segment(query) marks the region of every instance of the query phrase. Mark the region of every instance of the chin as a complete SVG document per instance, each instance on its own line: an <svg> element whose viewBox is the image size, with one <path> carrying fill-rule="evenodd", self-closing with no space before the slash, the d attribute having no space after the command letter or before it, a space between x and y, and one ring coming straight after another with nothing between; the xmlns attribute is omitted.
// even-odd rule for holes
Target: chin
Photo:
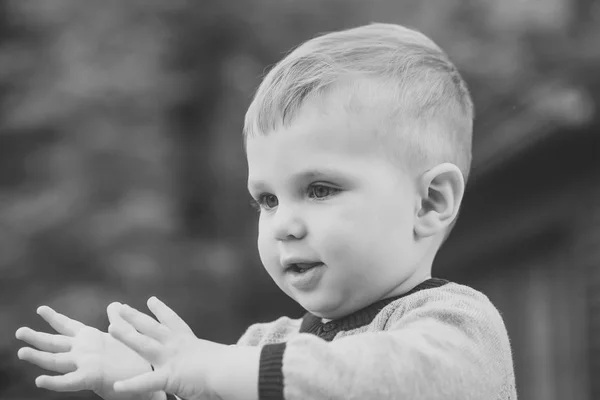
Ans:
<svg viewBox="0 0 600 400"><path fill-rule="evenodd" d="M330 315L335 307L327 301L322 301L322 299L308 298L301 298L304 296L299 296L294 299L305 309L305 310L316 316L323 318L328 318L327 315Z"/></svg>
<svg viewBox="0 0 600 400"><path fill-rule="evenodd" d="M329 319L336 319L344 316L348 314L344 308L340 306L340 302L333 301L329 299L325 301L319 299L319 301L312 300L303 301L299 301L300 305L306 310L312 314L320 318Z"/></svg>

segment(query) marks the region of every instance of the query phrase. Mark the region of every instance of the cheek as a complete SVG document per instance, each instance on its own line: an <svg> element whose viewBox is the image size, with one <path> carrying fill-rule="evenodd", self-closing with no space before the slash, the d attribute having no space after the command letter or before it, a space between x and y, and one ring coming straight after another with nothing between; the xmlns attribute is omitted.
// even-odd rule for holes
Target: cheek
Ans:
<svg viewBox="0 0 600 400"><path fill-rule="evenodd" d="M356 246L361 246L365 236L365 232L371 229L367 226L371 216L353 207L333 207L321 215L316 216L311 224L311 233L317 246L326 258L338 260L346 260L352 257L359 250Z"/></svg>
<svg viewBox="0 0 600 400"><path fill-rule="evenodd" d="M257 238L257 246L259 253L260 257L263 262L264 263L267 256L269 252L268 249L269 245L267 240L266 239L266 235L263 230L259 227L259 230Z"/></svg>
<svg viewBox="0 0 600 400"><path fill-rule="evenodd" d="M269 232L265 228L264 224L259 223L259 230L257 240L257 246L260 258L263 265L269 273L275 264L279 262L279 255L276 248L276 242L272 238Z"/></svg>
<svg viewBox="0 0 600 400"><path fill-rule="evenodd" d="M363 252L366 256L370 253L382 251L392 251L394 247L399 250L412 236L411 212L392 201L369 205L365 200L347 207L336 209L334 213L327 215L323 215L319 218L315 219L314 223L318 228L318 242L327 253L337 259L351 259L358 256Z"/></svg>

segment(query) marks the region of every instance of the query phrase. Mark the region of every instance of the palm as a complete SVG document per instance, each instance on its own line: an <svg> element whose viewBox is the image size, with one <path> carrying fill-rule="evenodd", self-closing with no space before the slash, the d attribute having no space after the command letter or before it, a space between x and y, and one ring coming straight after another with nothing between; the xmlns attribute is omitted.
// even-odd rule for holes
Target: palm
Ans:
<svg viewBox="0 0 600 400"><path fill-rule="evenodd" d="M71 351L78 361L77 364L78 370L83 370L88 378L88 387L106 400L132 399L132 395L126 396L115 392L113 388L114 382L144 373L150 370L148 363L135 352L108 334L92 327L84 327L74 338Z"/></svg>
<svg viewBox="0 0 600 400"><path fill-rule="evenodd" d="M17 338L23 340L38 349L26 348L20 349L18 354L20 358L47 370L60 373L53 376L42 375L36 379L37 386L58 392L91 390L106 400L161 400L167 396L162 392L149 393L142 396L115 392L113 386L116 381L130 378L151 371L151 365L135 352L108 334L97 329L83 324L56 312L48 307L41 307L38 312L60 335L38 332L28 328L20 328L16 334ZM120 318L114 306L109 306L108 312L111 323Z"/></svg>

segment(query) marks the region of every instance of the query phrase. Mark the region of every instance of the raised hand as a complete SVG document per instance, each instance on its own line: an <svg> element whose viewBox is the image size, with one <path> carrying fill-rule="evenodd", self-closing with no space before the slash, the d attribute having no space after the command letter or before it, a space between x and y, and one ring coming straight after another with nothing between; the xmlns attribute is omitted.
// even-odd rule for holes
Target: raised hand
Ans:
<svg viewBox="0 0 600 400"><path fill-rule="evenodd" d="M40 375L35 382L38 387L60 392L71 391L91 390L106 400L163 400L166 396L164 392L150 393L142 395L115 392L113 386L116 381L139 375L151 370L150 364L136 353L108 334L58 313L49 307L43 306L38 308L37 312L58 334L50 334L36 331L27 327L21 327L16 332L16 337L37 348L25 347L18 350L18 357L22 360L29 362L47 370L60 373L54 376ZM110 323L118 323L121 318L118 312L118 303L113 303L107 310Z"/></svg>
<svg viewBox="0 0 600 400"><path fill-rule="evenodd" d="M187 324L173 311L159 300L154 297L148 300L148 307L159 321L126 305L121 305L120 314L125 322L117 321L109 326L109 333L135 351L153 365L154 371L115 383L115 390L124 393L146 393L160 390L175 394L184 399L220 399L219 395L214 389L212 378L216 374L223 374L223 360L227 358L230 347L197 338Z"/></svg>

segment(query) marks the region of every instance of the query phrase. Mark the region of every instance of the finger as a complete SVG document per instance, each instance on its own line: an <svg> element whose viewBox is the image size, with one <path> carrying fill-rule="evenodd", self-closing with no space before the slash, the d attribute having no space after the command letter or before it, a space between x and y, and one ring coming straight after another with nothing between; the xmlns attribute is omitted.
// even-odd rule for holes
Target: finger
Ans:
<svg viewBox="0 0 600 400"><path fill-rule="evenodd" d="M71 348L71 338L61 335L56 335L35 331L27 327L22 327L17 330L15 335L17 339L24 341L31 345L36 347L40 350L53 353L69 352Z"/></svg>
<svg viewBox="0 0 600 400"><path fill-rule="evenodd" d="M35 383L37 387L44 388L49 390L65 392L85 390L90 388L85 387L85 375L78 371L64 375L52 376L43 375L36 378Z"/></svg>
<svg viewBox="0 0 600 400"><path fill-rule="evenodd" d="M171 309L164 303L157 298L153 296L147 302L148 307L161 323L165 325L173 331L178 332L186 332L193 333L190 327Z"/></svg>
<svg viewBox="0 0 600 400"><path fill-rule="evenodd" d="M116 324L123 320L121 316L120 315L120 310L122 306L122 304L118 302L112 302L107 308L107 314L110 324Z"/></svg>
<svg viewBox="0 0 600 400"><path fill-rule="evenodd" d="M121 317L126 321L132 325L135 329L143 334L159 341L163 341L171 336L171 330L158 322L153 318L127 305L123 305L120 312Z"/></svg>
<svg viewBox="0 0 600 400"><path fill-rule="evenodd" d="M108 330L111 335L112 336L133 350L152 364L158 363L162 347L160 343L155 340L144 335L136 331L130 324L125 321L117 324L111 324Z"/></svg>
<svg viewBox="0 0 600 400"><path fill-rule="evenodd" d="M43 352L27 347L19 349L17 354L19 359L32 363L44 369L61 373L68 373L76 370L76 366L72 359L68 353L56 353L58 354Z"/></svg>
<svg viewBox="0 0 600 400"><path fill-rule="evenodd" d="M167 374L159 371L152 371L129 379L115 382L114 389L116 392L139 393L147 393L154 392L166 389L167 379Z"/></svg>
<svg viewBox="0 0 600 400"><path fill-rule="evenodd" d="M37 313L51 326L59 333L68 336L73 336L77 334L85 325L78 321L69 318L64 315L59 313L55 311L51 308L47 306L42 306L37 309Z"/></svg>

